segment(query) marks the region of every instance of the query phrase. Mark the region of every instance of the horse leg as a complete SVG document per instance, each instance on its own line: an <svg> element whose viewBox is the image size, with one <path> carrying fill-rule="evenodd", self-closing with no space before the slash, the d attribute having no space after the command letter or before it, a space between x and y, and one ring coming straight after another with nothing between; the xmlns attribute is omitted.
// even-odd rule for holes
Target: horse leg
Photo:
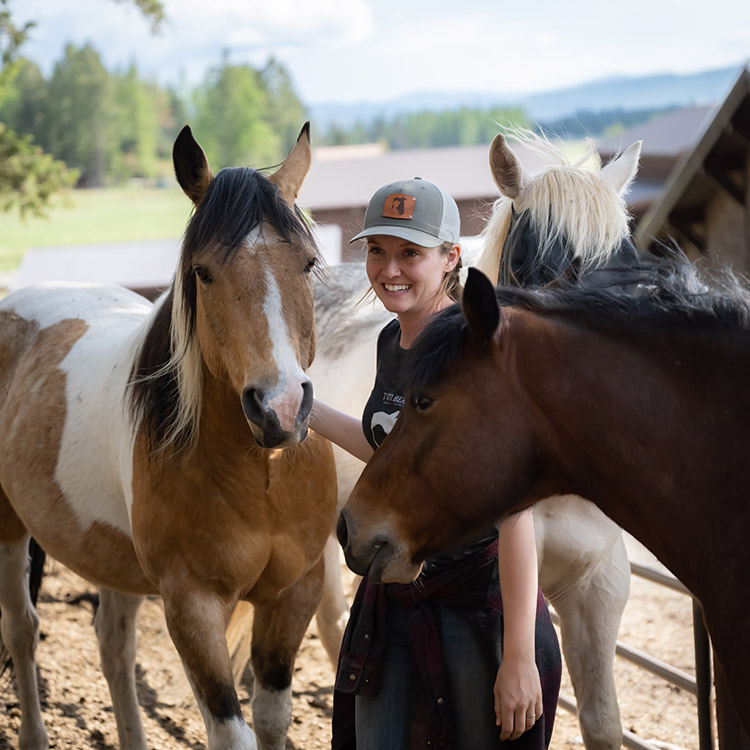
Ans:
<svg viewBox="0 0 750 750"><path fill-rule="evenodd" d="M102 670L109 687L117 726L120 748L124 750L146 750L147 744L138 703L135 678L136 646L136 620L142 597L126 594L105 588L99 588L99 602L94 623L99 649Z"/></svg>
<svg viewBox="0 0 750 750"><path fill-rule="evenodd" d="M252 644L252 663L255 680L255 688L253 702L253 724L262 750L283 750L286 746L286 736L291 717L291 683L295 658L310 621L318 606L323 585L324 564L323 559L302 578L272 601L255 604Z"/></svg>
<svg viewBox="0 0 750 750"><path fill-rule="evenodd" d="M339 652L349 612L349 606L343 590L339 554L340 546L334 535L328 538L324 552L325 572L322 595L316 614L316 621L321 642L335 671L337 666ZM241 681L251 653L251 635L253 619L253 607L249 602L239 601L233 613L227 631L227 641L232 663L234 679L236 686Z"/></svg>
<svg viewBox="0 0 750 750"><path fill-rule="evenodd" d="M189 580L180 585L162 589L167 627L181 659L206 727L209 750L257 750L256 736L244 720L234 684L232 669L225 633L234 605L207 588L202 582Z"/></svg>
<svg viewBox="0 0 750 750"><path fill-rule="evenodd" d="M336 537L332 535L328 539L324 552L324 560L325 572L321 600L316 613L316 620L319 636L334 669L337 665L339 652L349 613L349 606L343 590L341 575L341 566L339 553L340 547Z"/></svg>
<svg viewBox="0 0 750 750"><path fill-rule="evenodd" d="M587 501L572 497L557 506L549 505L562 515L551 514L545 516L547 500L538 505L534 512L537 531L546 524L537 543L542 549L540 556L540 586L559 616L562 648L575 693L582 736L587 750L612 750L622 745L622 728L614 678L614 665L617 637L622 616L629 595L630 567L621 530Z"/></svg>
<svg viewBox="0 0 750 750"><path fill-rule="evenodd" d="M620 747L622 742L622 729L613 670L617 637L620 621L620 600L616 593L602 589L597 581L593 581L584 589L579 589L573 596L549 597L560 618L562 648L575 693L580 727L586 750L613 750ZM600 606L606 608L608 612L599 611Z"/></svg>
<svg viewBox="0 0 750 750"><path fill-rule="evenodd" d="M29 589L29 538L5 497L0 490L0 578L0 637L12 660L21 711L21 721L18 746L20 750L41 750L49 747L48 735L43 723L38 688L35 654L39 630L39 618L31 600Z"/></svg>

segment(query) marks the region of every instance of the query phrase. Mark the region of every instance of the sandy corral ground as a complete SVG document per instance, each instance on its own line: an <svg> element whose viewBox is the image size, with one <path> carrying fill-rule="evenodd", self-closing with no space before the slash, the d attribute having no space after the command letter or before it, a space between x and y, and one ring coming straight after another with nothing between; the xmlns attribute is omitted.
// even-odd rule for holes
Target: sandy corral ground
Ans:
<svg viewBox="0 0 750 750"><path fill-rule="evenodd" d="M38 608L41 619L42 638L38 651L44 716L53 748L113 750L117 747L117 734L106 683L101 673L92 622L94 589L62 566L50 561ZM204 726L185 679L178 656L168 637L160 599L147 599L139 614L138 688L149 743L153 750L198 750L206 747ZM695 697L617 657L616 676L624 728L666 749L699 750ZM688 597L635 577L620 636L625 642L694 675L691 604ZM287 742L288 750L317 750L329 747L333 671L312 624L298 656L293 686L293 718ZM12 683L7 676L0 679L0 749L16 748L20 714ZM582 747L577 721L569 712L559 708L552 744L553 748ZM244 688L240 694L246 717L250 717L249 695ZM637 545L630 545L643 562L651 562ZM566 674L562 691L573 694Z"/></svg>

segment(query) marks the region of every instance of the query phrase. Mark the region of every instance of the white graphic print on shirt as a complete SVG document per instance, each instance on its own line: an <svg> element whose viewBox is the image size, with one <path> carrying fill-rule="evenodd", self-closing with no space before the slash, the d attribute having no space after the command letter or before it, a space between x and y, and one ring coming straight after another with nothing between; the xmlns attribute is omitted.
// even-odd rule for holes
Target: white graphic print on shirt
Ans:
<svg viewBox="0 0 750 750"><path fill-rule="evenodd" d="M380 427L386 435L392 430L399 415L399 410L390 414L383 412L375 412L372 417L371 424L372 433L375 434L375 428Z"/></svg>

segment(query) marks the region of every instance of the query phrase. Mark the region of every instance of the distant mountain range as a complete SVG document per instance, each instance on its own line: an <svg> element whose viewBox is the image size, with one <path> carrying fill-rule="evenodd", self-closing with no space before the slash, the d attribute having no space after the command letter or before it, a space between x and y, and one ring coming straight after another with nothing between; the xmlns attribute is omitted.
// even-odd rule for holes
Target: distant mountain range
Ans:
<svg viewBox="0 0 750 750"><path fill-rule="evenodd" d="M357 121L368 122L377 117L390 119L400 114L426 110L437 111L462 107L484 108L511 106L522 107L533 122L546 122L571 116L583 111L596 111L646 109L680 106L702 105L717 102L725 96L742 69L741 65L686 75L665 74L639 77L611 77L564 89L549 92L510 96L499 93L477 92L438 93L422 92L384 102L345 104L330 103L309 106L310 114L319 127L326 128L333 124L348 128Z"/></svg>

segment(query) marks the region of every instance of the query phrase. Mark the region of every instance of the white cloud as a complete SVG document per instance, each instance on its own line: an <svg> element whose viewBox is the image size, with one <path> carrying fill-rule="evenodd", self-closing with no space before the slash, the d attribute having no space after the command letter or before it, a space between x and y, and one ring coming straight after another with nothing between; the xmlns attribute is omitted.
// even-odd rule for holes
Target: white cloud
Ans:
<svg viewBox="0 0 750 750"><path fill-rule="evenodd" d="M27 0L23 13L16 13L19 20L35 19L38 24L24 50L48 72L56 61L60 59L65 40L80 44L91 42L99 51L108 67L122 67L137 59L140 70L157 75L161 79L175 79L180 71L186 71L194 83L200 76L190 75L191 70L198 72L219 62L223 50L228 48L233 59L259 63L281 50L308 49L313 51L321 45L341 47L357 44L373 33L374 27L370 5L364 0L274 0L212 0L208 7L204 0L163 0L168 20L158 35L151 35L148 21L133 6L116 4L107 0Z"/></svg>
<svg viewBox="0 0 750 750"><path fill-rule="evenodd" d="M149 24L133 5L103 0L22 0L12 8L18 19L35 18L39 24L24 51L48 72L62 55L64 41L93 43L110 69L136 61L142 74L156 75L162 83L178 81L181 71L193 85L201 80L208 68L219 63L223 49L229 50L231 61L261 65L271 54L283 62L293 75L300 96L307 102L381 100L420 91L491 91L507 93L549 90L615 74L694 71L738 63L750 56L750 4L745 0L673 0L661 4L648 0L629 0L626 13L621 5L581 0L511 3L500 0L417 0L394 6L373 0L210 0L163 0L170 20L158 37L149 34Z"/></svg>

